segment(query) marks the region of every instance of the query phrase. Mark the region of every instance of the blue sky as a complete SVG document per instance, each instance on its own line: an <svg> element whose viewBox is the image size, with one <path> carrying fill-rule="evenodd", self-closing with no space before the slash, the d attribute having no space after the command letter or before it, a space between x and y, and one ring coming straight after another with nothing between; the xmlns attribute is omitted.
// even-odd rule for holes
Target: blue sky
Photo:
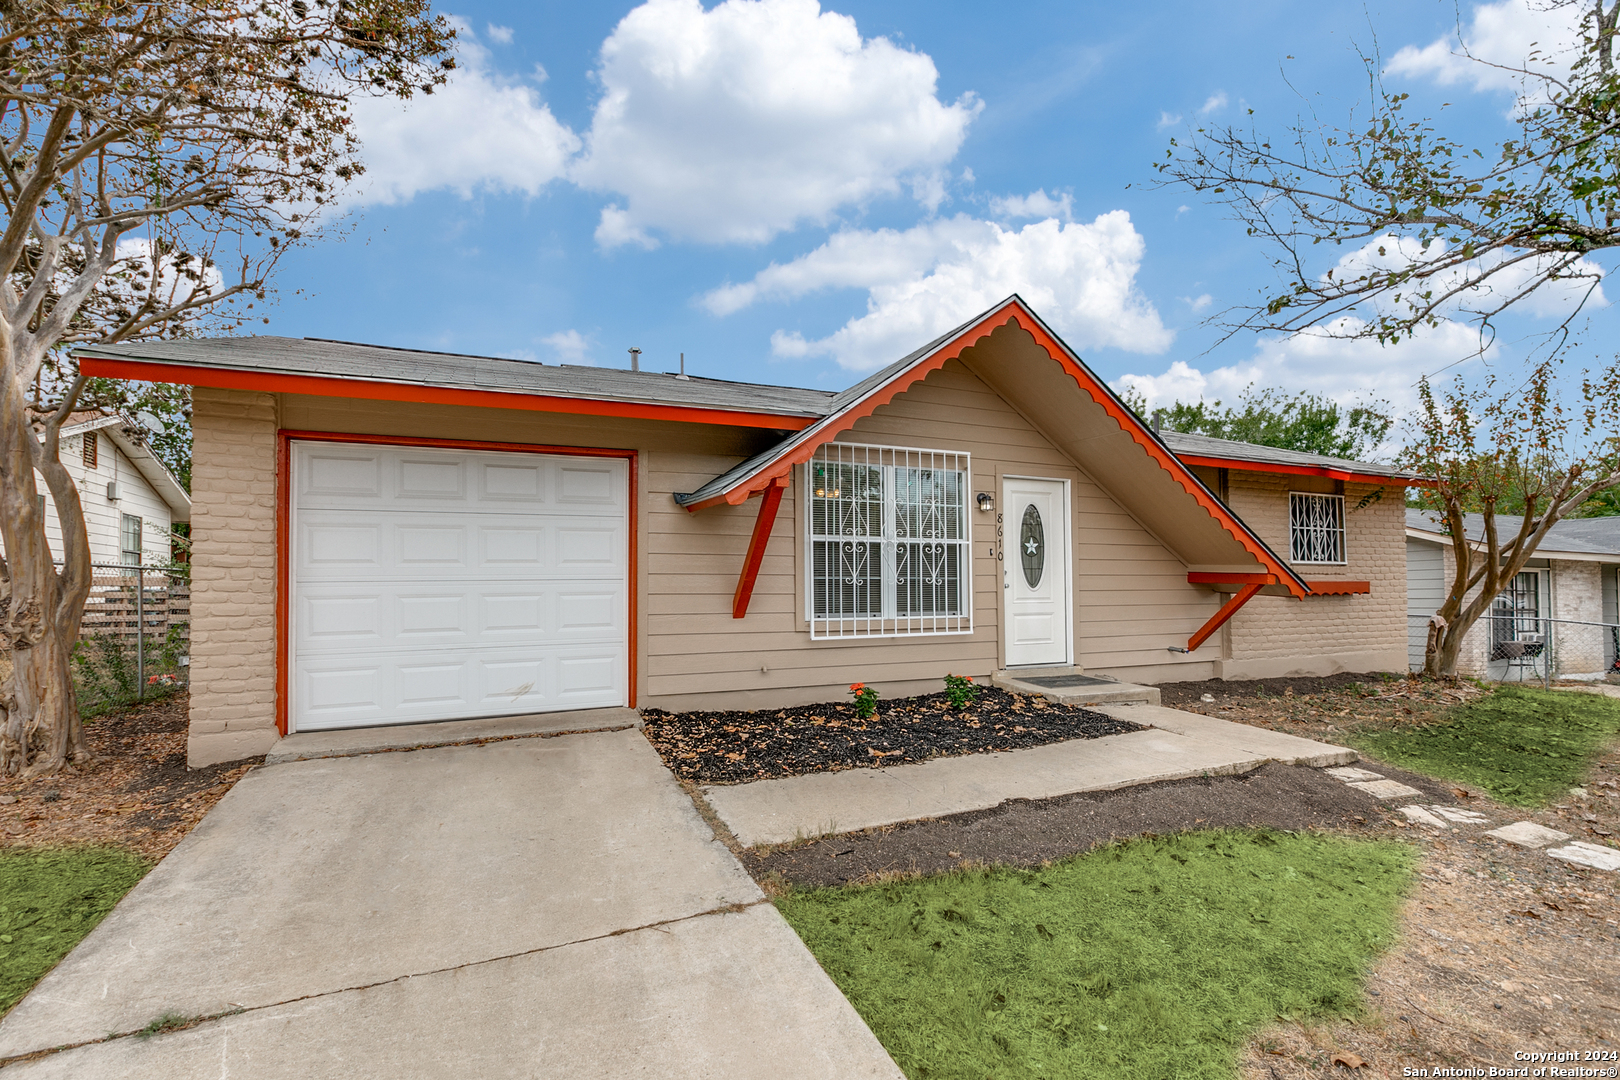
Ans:
<svg viewBox="0 0 1620 1080"><path fill-rule="evenodd" d="M655 0L647 4L461 3L442 9L466 27L461 66L453 86L404 110L369 102L356 112L370 167L346 239L299 250L283 262L267 333L623 367L637 345L647 368L673 370L682 351L693 374L805 386L842 388L1017 288L1104 377L1158 399L1232 396L1247 383L1351 398L1364 391L1404 402L1415 379L1467 354L1473 332L1451 325L1397 348L1326 340L1237 338L1220 345L1202 318L1272 283L1268 252L1189 191L1155 188L1152 164L1189 124L1245 120L1277 134L1306 110L1338 121L1366 90L1358 50L1380 49L1389 82L1444 115L1448 131L1486 144L1507 137L1511 91L1451 56L1458 28L1482 52L1506 57L1560 31L1521 0L1469 7L1428 1L1358 5L1255 1L1244 5L1053 3L1008 5L792 0ZM1556 303L1506 322L1500 359L1556 316ZM1599 354L1613 337L1613 315L1594 307L1587 339Z"/></svg>

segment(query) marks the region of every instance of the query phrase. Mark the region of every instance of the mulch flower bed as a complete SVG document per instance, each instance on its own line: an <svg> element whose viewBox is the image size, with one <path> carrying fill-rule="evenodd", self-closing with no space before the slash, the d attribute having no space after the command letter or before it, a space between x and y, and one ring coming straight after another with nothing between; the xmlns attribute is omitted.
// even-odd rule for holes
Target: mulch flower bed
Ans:
<svg viewBox="0 0 1620 1080"><path fill-rule="evenodd" d="M976 702L960 710L952 708L945 693L879 702L877 716L861 719L852 703L817 704L778 710L671 713L655 709L642 710L645 732L667 766L683 779L702 783L738 782L860 767L881 767L923 761L933 757L1020 749L1073 739L1094 738L1139 730L1141 726L1083 708L1059 704L1039 695L1017 695L997 688L981 687Z"/></svg>

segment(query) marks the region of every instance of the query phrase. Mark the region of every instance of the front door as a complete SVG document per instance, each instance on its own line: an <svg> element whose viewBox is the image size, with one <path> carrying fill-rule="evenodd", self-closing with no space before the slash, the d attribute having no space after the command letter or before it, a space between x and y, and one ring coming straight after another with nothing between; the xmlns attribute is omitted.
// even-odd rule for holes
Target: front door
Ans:
<svg viewBox="0 0 1620 1080"><path fill-rule="evenodd" d="M1070 644L1070 585L1068 579L1068 558L1066 485L1059 480L1005 478L1003 484L1003 559L1007 666L1064 665L1072 662Z"/></svg>

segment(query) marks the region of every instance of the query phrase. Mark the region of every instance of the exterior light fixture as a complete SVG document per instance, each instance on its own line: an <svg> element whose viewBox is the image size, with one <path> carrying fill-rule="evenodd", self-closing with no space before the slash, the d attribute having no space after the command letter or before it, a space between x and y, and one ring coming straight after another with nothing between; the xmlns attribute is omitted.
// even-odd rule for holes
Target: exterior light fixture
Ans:
<svg viewBox="0 0 1620 1080"><path fill-rule="evenodd" d="M994 511L994 499L990 493L981 492L975 497L979 511L988 513Z"/></svg>

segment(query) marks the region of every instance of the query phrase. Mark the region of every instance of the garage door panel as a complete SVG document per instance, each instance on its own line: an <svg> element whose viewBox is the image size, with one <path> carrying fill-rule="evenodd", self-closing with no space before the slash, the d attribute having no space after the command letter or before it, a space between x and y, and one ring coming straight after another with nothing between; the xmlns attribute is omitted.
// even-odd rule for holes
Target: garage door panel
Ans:
<svg viewBox="0 0 1620 1080"><path fill-rule="evenodd" d="M564 505L617 505L618 475L615 462L604 462L598 463L586 463L576 462L559 465L558 503Z"/></svg>
<svg viewBox="0 0 1620 1080"><path fill-rule="evenodd" d="M297 480L301 498L319 504L352 505L355 499L380 501L383 497L383 461L378 453L369 449L326 447L317 450L312 449L301 452Z"/></svg>
<svg viewBox="0 0 1620 1080"><path fill-rule="evenodd" d="M293 718L297 730L451 719L624 704L628 699L628 468L623 460L391 447L357 447L294 443Z"/></svg>
<svg viewBox="0 0 1620 1080"><path fill-rule="evenodd" d="M316 652L336 656L400 647L486 644L503 646L522 642L537 648L552 648L574 643L616 643L625 640L627 597L618 583L574 583L516 588L507 582L487 582L449 592L442 588L385 585L373 591L359 591L342 584L311 584L300 588L295 623L299 654Z"/></svg>
<svg viewBox="0 0 1620 1080"><path fill-rule="evenodd" d="M603 578L623 578L626 568L627 533L622 521L595 516L553 521L547 517L506 514L477 519L464 515L374 513L323 509L298 512L294 571L299 582L413 579L427 569L441 580L467 579L498 574L511 581L515 570L524 578L564 577L576 581L586 571Z"/></svg>
<svg viewBox="0 0 1620 1080"><path fill-rule="evenodd" d="M478 473L478 491L480 502L508 505L515 502L539 505L547 501L552 487L548 475L555 470L549 462L522 462L505 461L479 464Z"/></svg>
<svg viewBox="0 0 1620 1080"><path fill-rule="evenodd" d="M396 499L417 503L424 501L451 501L459 504L467 501L467 465L466 460L435 455L431 457L400 456L396 462L396 481L394 492Z"/></svg>

